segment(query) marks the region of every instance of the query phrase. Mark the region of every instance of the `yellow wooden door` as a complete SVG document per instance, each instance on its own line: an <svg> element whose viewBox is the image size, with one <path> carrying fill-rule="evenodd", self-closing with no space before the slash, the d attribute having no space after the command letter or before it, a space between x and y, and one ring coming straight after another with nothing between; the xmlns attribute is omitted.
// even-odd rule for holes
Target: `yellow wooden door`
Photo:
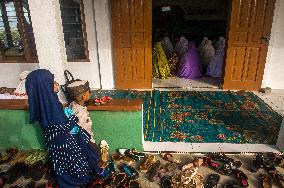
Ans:
<svg viewBox="0 0 284 188"><path fill-rule="evenodd" d="M262 83L268 47L269 38L271 30L275 5L275 0L232 0L232 8L230 20L230 26L227 53L225 71L223 89L233 89L256 90L260 89Z"/></svg>
<svg viewBox="0 0 284 188"><path fill-rule="evenodd" d="M115 88L120 89L151 88L152 74L152 44L152 0L111 0L112 35L113 39L114 58L115 82Z"/></svg>

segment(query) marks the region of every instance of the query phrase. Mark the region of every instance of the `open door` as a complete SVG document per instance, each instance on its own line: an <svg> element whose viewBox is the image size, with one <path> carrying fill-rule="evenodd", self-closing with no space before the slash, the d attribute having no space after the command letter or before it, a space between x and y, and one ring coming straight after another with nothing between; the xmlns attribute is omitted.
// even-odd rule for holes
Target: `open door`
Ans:
<svg viewBox="0 0 284 188"><path fill-rule="evenodd" d="M223 89L254 90L259 90L261 86L263 77L270 35L272 24L275 5L275 0L232 0L232 4L228 45L226 62L224 80Z"/></svg>
<svg viewBox="0 0 284 188"><path fill-rule="evenodd" d="M152 4L152 0L111 0L112 35L113 39L114 58L115 82L115 87L118 89L152 88L151 82L152 76Z"/></svg>

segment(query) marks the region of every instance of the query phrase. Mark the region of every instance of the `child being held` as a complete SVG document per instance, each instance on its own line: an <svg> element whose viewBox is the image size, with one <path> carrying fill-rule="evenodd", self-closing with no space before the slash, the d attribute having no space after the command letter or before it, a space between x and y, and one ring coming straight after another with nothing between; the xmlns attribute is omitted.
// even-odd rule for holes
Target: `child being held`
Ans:
<svg viewBox="0 0 284 188"><path fill-rule="evenodd" d="M66 70L64 73L67 81L64 88L62 88L62 89L65 94L67 100L70 104L64 111L67 117L74 114L78 117L78 125L89 133L91 137L91 142L93 146L97 149L98 149L94 139L94 135L92 129L92 121L88 112L86 104L90 99L90 90L89 83L90 82L77 79L75 80L70 72ZM102 161L105 165L107 161L108 149L109 147L107 142L103 139L100 144ZM68 78L68 74L70 78L71 76L71 79Z"/></svg>
<svg viewBox="0 0 284 188"><path fill-rule="evenodd" d="M72 103L70 103L69 107L78 118L79 119L78 124L81 128L85 129L91 136L91 142L95 143L95 141L93 137L94 135L92 129L92 121L89 115L89 113L87 109L86 104L90 99L90 89L88 81L78 80L77 80L65 86L65 93L67 100Z"/></svg>

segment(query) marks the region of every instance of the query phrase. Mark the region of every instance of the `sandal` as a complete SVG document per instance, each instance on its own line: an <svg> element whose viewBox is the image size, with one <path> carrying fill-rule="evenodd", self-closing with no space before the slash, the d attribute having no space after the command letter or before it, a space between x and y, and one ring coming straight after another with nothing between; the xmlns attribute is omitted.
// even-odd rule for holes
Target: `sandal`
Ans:
<svg viewBox="0 0 284 188"><path fill-rule="evenodd" d="M116 173L114 184L115 182L116 187L122 187L125 183L125 182L127 179L127 175L124 173L118 173L117 175Z"/></svg>
<svg viewBox="0 0 284 188"><path fill-rule="evenodd" d="M200 174L198 174L194 177L196 188L204 188L204 183L203 185L204 180L203 176Z"/></svg>
<svg viewBox="0 0 284 188"><path fill-rule="evenodd" d="M219 161L223 163L229 164L231 167L236 168L240 168L242 164L240 161L236 161L232 158L229 157L223 153L219 153L217 154L213 154L209 155L210 158L215 161Z"/></svg>
<svg viewBox="0 0 284 188"><path fill-rule="evenodd" d="M160 181L161 188L171 188L172 186L172 177L167 175L165 176L163 176Z"/></svg>
<svg viewBox="0 0 284 188"><path fill-rule="evenodd" d="M227 164L223 164L219 162L212 161L212 159L208 157L204 157L203 160L203 164L204 164L210 168L224 175L229 176L233 174L233 170L230 165Z"/></svg>
<svg viewBox="0 0 284 188"><path fill-rule="evenodd" d="M223 188L241 188L241 186L237 183L234 181L231 180L229 181L223 185Z"/></svg>
<svg viewBox="0 0 284 188"><path fill-rule="evenodd" d="M149 171L150 167L155 161L155 156L153 155L149 155L151 156L148 156L144 162L140 165L140 171L144 173L147 173Z"/></svg>
<svg viewBox="0 0 284 188"><path fill-rule="evenodd" d="M29 166L25 173L24 178L28 179L31 178L33 179L31 180L37 181L39 180L44 176L45 172L45 166L43 162L44 161L38 161L32 165Z"/></svg>
<svg viewBox="0 0 284 188"><path fill-rule="evenodd" d="M98 169L97 175L101 178L106 178L111 176L116 173L115 167L115 163L113 162L108 162L105 164L108 164L104 167L102 167Z"/></svg>
<svg viewBox="0 0 284 188"><path fill-rule="evenodd" d="M177 159L175 159L171 153L165 152L167 153L161 153L161 158L166 161L179 164L180 162L181 164L181 161Z"/></svg>
<svg viewBox="0 0 284 188"><path fill-rule="evenodd" d="M269 172L269 173L273 180L276 185L280 188L284 188L284 176L277 171L272 171L274 172Z"/></svg>
<svg viewBox="0 0 284 188"><path fill-rule="evenodd" d="M138 181L136 180L129 180L127 184L127 187L130 188L140 188L140 185Z"/></svg>
<svg viewBox="0 0 284 188"><path fill-rule="evenodd" d="M144 158L139 155L137 155L137 152L132 152L134 151L129 149L125 151L125 155L128 157L129 157L135 161L137 162L142 158Z"/></svg>
<svg viewBox="0 0 284 188"><path fill-rule="evenodd" d="M212 188L217 187L218 182L219 184L220 179L220 175L216 174L210 174L206 182L205 187L206 188Z"/></svg>
<svg viewBox="0 0 284 188"><path fill-rule="evenodd" d="M7 177L3 174L5 173L1 173L0 176L0 186L1 188L4 187L5 183L6 185Z"/></svg>
<svg viewBox="0 0 284 188"><path fill-rule="evenodd" d="M101 151L101 159L103 163L106 163L107 161L108 151L109 147L108 143L104 140L102 140L100 145Z"/></svg>
<svg viewBox="0 0 284 188"><path fill-rule="evenodd" d="M6 156L5 154L2 158L1 156L0 164L7 163L11 161L12 157L16 154L17 154L18 150L16 149L7 149L6 152Z"/></svg>
<svg viewBox="0 0 284 188"><path fill-rule="evenodd" d="M160 161L158 159L156 162L151 165L149 171L148 170L149 176L148 177L151 182L154 182L156 178L154 177L157 175L157 171L158 171L160 165Z"/></svg>
<svg viewBox="0 0 284 188"><path fill-rule="evenodd" d="M253 161L253 163L251 169L252 172L256 172L261 168L263 168L264 164L264 157L262 153L260 153L256 155L256 157Z"/></svg>
<svg viewBox="0 0 284 188"><path fill-rule="evenodd" d="M201 158L196 158L198 159L194 159L194 161L188 164L183 166L182 169L182 171L187 171L185 170L190 169L194 167L200 167L203 163L203 159Z"/></svg>
<svg viewBox="0 0 284 188"><path fill-rule="evenodd" d="M272 188L272 179L269 175L265 174L260 174L259 178L260 188Z"/></svg>
<svg viewBox="0 0 284 188"><path fill-rule="evenodd" d="M184 184L185 186L193 184L194 185L195 185L195 181L194 179L195 177L198 173L198 169L193 167L194 168L187 169L184 173L181 178L181 182L183 186Z"/></svg>
<svg viewBox="0 0 284 188"><path fill-rule="evenodd" d="M128 164L129 165L131 165L134 161L134 160L126 156L124 156L117 154L113 154L111 157L113 161L117 162L121 162L122 161Z"/></svg>
<svg viewBox="0 0 284 188"><path fill-rule="evenodd" d="M161 167L158 171L158 176L161 178L166 175L171 175L169 176L173 175L174 172L177 168L177 164L175 163L166 163L165 165L161 166Z"/></svg>
<svg viewBox="0 0 284 188"><path fill-rule="evenodd" d="M122 172L126 173L127 176L131 179L137 179L139 177L139 173L132 167L124 163L122 165L118 167Z"/></svg>
<svg viewBox="0 0 284 188"><path fill-rule="evenodd" d="M172 179L172 188L178 188L182 187L181 182L181 178L183 176L179 173L175 173L172 177L171 181Z"/></svg>
<svg viewBox="0 0 284 188"><path fill-rule="evenodd" d="M241 170L237 169L235 169L235 175L238 180L240 183L242 187L248 187L249 186L248 182L248 178Z"/></svg>

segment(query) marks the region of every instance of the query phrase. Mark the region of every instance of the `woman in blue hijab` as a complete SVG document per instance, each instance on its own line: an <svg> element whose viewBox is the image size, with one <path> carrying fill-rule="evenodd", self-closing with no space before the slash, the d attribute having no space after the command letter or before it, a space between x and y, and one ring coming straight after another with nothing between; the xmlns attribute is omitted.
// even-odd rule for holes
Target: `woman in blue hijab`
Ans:
<svg viewBox="0 0 284 188"><path fill-rule="evenodd" d="M30 124L38 121L43 131L46 144L48 150L48 154L52 161L57 181L59 188L71 188L81 186L86 184L92 180L91 173L97 170L98 168L97 164L100 158L99 153L89 144L91 136L84 130L77 126L78 119L74 114L68 118L64 115L63 107L59 101L56 92L58 85L54 80L54 75L47 70L43 69L39 69L32 72L27 76L26 83L28 98L30 117Z"/></svg>

